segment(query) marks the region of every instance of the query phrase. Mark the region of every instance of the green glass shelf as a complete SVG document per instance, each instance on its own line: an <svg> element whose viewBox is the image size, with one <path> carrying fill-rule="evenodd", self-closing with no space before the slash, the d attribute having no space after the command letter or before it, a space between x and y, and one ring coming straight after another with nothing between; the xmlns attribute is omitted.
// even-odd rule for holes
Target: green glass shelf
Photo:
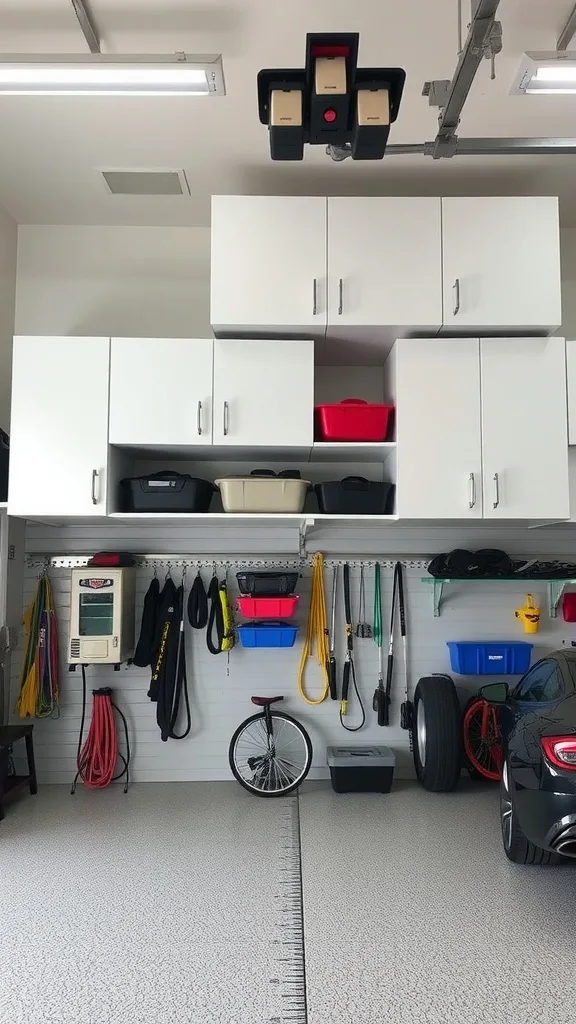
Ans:
<svg viewBox="0 0 576 1024"><path fill-rule="evenodd" d="M556 618L559 603L566 587L570 585L576 585L576 579L561 579L518 577L440 578L429 576L420 578L422 583L433 585L434 616L439 617L441 613L441 608L444 586L450 584L470 584L495 582L500 583L531 584L546 584L548 592L549 614L551 618Z"/></svg>

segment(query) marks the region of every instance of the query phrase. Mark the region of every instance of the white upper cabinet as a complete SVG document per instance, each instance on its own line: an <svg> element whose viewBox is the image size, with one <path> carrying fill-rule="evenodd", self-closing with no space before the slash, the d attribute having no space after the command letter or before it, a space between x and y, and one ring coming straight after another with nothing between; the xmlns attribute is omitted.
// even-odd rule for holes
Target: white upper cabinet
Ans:
<svg viewBox="0 0 576 1024"><path fill-rule="evenodd" d="M507 328L545 333L555 330L562 322L558 199L553 197L516 197L443 198L442 203L444 326L454 333Z"/></svg>
<svg viewBox="0 0 576 1024"><path fill-rule="evenodd" d="M561 338L524 338L510 339L488 338L480 341L481 354L484 517L492 519L525 518L551 520L568 518L570 514L568 468L565 341Z"/></svg>
<svg viewBox="0 0 576 1024"><path fill-rule="evenodd" d="M311 340L293 341L219 339L214 342L214 422L213 439L215 445L245 446L270 448L275 446L310 447L313 441L314 367L314 346Z"/></svg>
<svg viewBox="0 0 576 1024"><path fill-rule="evenodd" d="M108 442L108 406L110 338L22 336L14 338L9 493L9 514L22 517L83 516L101 516L106 515Z"/></svg>
<svg viewBox="0 0 576 1024"><path fill-rule="evenodd" d="M479 343L477 339L402 339L396 346L397 466L397 510L401 519L477 519L482 517L480 376Z"/></svg>
<svg viewBox="0 0 576 1024"><path fill-rule="evenodd" d="M567 358L567 374L568 396L568 419L569 445L576 445L576 340L569 340L566 342Z"/></svg>
<svg viewBox="0 0 576 1024"><path fill-rule="evenodd" d="M211 445L212 435L213 338L195 339L113 338L111 342L110 386L110 444L129 446L170 446Z"/></svg>
<svg viewBox="0 0 576 1024"><path fill-rule="evenodd" d="M211 322L217 334L236 335L257 326L260 332L279 330L323 334L326 326L326 201L325 197L253 196L213 196L212 201L211 261Z"/></svg>
<svg viewBox="0 0 576 1024"><path fill-rule="evenodd" d="M442 324L441 231L441 198L354 197L346 198L328 198L328 327L409 325L437 330Z"/></svg>

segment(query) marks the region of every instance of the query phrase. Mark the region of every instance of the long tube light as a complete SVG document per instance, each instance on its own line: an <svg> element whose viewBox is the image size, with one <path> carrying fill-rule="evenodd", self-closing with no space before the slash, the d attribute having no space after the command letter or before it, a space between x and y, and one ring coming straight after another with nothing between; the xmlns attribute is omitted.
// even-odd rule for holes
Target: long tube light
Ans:
<svg viewBox="0 0 576 1024"><path fill-rule="evenodd" d="M221 55L198 56L179 54L165 56L81 54L52 56L40 55L0 55L0 95L82 95L180 96L225 95L225 87Z"/></svg>
<svg viewBox="0 0 576 1024"><path fill-rule="evenodd" d="M576 95L576 51L545 51L526 53L512 89L512 94L527 95Z"/></svg>

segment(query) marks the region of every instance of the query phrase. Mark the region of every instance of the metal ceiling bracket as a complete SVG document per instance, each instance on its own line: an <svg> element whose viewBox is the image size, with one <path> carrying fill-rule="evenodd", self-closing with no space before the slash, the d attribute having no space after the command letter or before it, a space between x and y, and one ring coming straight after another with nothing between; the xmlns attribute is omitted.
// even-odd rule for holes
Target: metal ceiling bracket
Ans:
<svg viewBox="0 0 576 1024"><path fill-rule="evenodd" d="M94 21L87 5L88 0L71 0L72 5L84 37L91 53L96 54L101 52L101 46L100 39Z"/></svg>
<svg viewBox="0 0 576 1024"><path fill-rule="evenodd" d="M563 51L567 50L576 32L576 7L575 5L558 40L556 49L559 51Z"/></svg>
<svg viewBox="0 0 576 1024"><path fill-rule="evenodd" d="M495 27L495 15L501 0L472 0L472 16L467 37L462 50L439 117L439 126L433 158L438 159L446 154L442 147L443 141L456 135L463 109L479 67L485 56L493 56L493 49L501 44L501 35Z"/></svg>
<svg viewBox="0 0 576 1024"><path fill-rule="evenodd" d="M442 108L446 105L448 99L451 82L450 80L435 80L425 82L422 91L422 95L428 98L430 106L434 106Z"/></svg>
<svg viewBox="0 0 576 1024"><path fill-rule="evenodd" d="M299 540L298 555L300 559L305 559L307 554L306 549L306 537L308 530L315 525L315 518L304 518L299 525Z"/></svg>

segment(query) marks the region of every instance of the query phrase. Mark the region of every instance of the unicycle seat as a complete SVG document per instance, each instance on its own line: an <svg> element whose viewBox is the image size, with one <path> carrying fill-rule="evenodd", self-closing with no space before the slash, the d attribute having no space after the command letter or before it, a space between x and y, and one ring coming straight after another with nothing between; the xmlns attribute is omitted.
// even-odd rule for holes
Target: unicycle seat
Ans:
<svg viewBox="0 0 576 1024"><path fill-rule="evenodd" d="M285 698L283 696L269 697L264 697L252 696L251 700L254 705L261 707L266 707L272 704L283 700Z"/></svg>

